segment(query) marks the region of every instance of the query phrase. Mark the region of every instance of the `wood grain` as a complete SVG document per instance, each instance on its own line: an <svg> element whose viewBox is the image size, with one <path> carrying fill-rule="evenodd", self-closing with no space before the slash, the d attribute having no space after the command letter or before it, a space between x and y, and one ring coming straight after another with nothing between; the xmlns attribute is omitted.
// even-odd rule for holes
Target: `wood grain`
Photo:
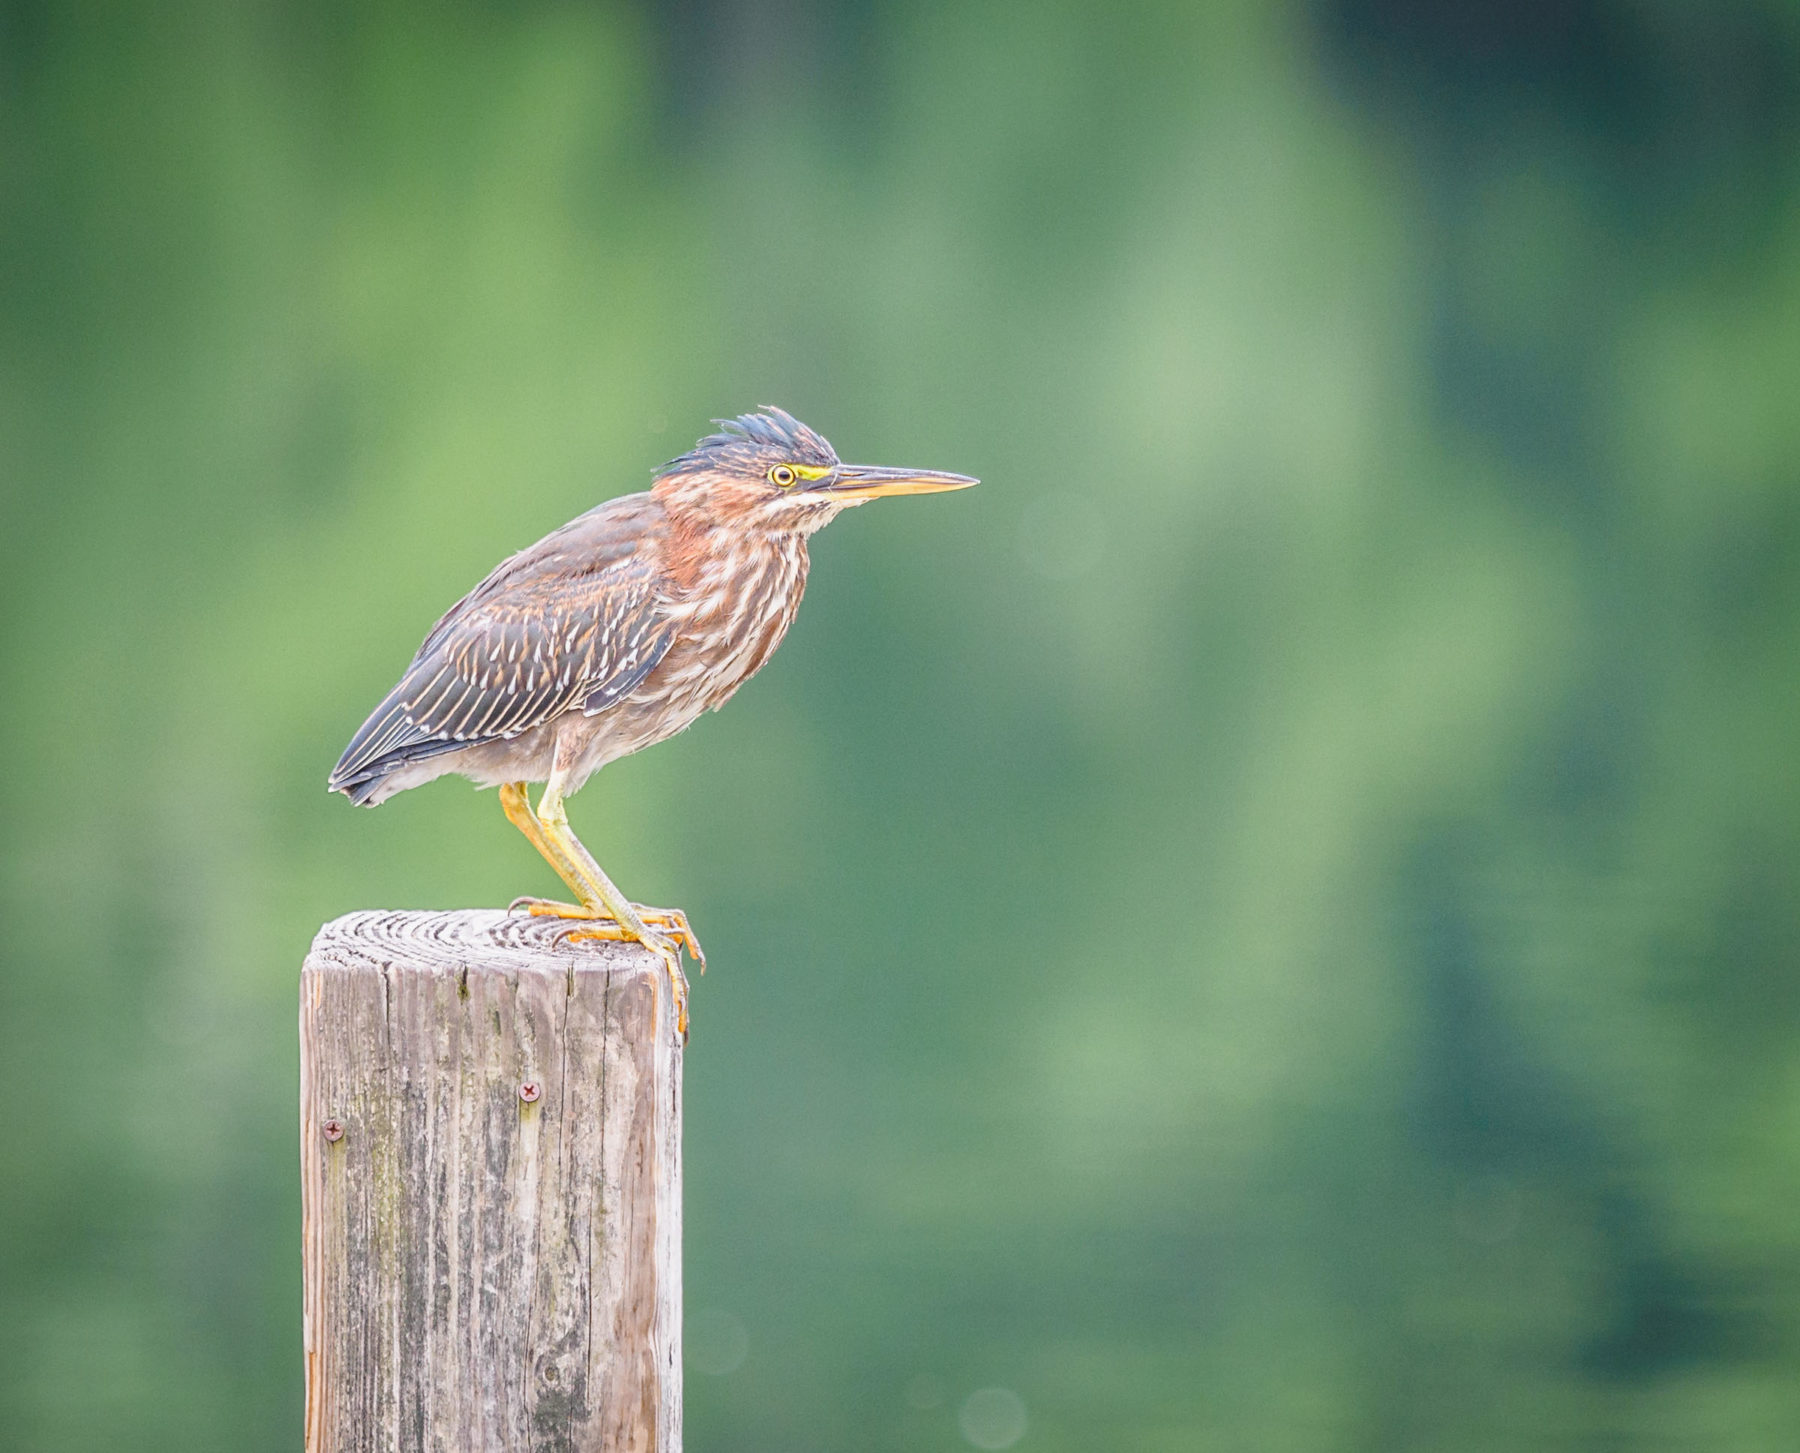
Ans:
<svg viewBox="0 0 1800 1453"><path fill-rule="evenodd" d="M367 1453L371 1450L531 1450L535 1453L677 1453L681 1446L681 1059L662 962L635 944L554 944L558 923L489 911L356 913L322 928L303 967L300 1012L307 1453Z"/></svg>

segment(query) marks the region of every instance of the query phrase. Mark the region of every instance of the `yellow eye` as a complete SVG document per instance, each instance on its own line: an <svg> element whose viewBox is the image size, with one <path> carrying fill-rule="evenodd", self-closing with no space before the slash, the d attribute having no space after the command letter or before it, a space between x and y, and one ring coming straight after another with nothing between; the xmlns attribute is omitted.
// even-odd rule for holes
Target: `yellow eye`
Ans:
<svg viewBox="0 0 1800 1453"><path fill-rule="evenodd" d="M777 465L770 470L768 476L771 482L782 488L791 487L796 481L797 476L794 469L786 465Z"/></svg>

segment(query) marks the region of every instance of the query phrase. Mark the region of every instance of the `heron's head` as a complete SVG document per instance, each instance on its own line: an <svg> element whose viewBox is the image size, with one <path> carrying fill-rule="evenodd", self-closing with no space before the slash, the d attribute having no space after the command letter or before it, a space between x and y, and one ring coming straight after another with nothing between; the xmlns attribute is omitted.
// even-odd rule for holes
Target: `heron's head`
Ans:
<svg viewBox="0 0 1800 1453"><path fill-rule="evenodd" d="M844 464L826 439L779 408L768 407L729 421L718 421L721 431L700 440L693 449L660 469L653 490L670 510L701 516L713 524L807 534L823 526L842 509L884 495L932 493L971 487L978 480L955 473Z"/></svg>

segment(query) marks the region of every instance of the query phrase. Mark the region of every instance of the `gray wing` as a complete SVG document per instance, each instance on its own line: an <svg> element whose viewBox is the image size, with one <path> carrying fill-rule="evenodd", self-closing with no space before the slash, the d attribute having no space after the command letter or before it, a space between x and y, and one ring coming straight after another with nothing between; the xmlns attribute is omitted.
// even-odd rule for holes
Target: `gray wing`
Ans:
<svg viewBox="0 0 1800 1453"><path fill-rule="evenodd" d="M461 748L516 737L576 707L595 713L627 696L662 659L675 634L658 610L656 541L661 533L661 509L642 495L608 502L504 563L434 625L405 675L353 737L328 782L358 803L372 795L382 778L401 764Z"/></svg>

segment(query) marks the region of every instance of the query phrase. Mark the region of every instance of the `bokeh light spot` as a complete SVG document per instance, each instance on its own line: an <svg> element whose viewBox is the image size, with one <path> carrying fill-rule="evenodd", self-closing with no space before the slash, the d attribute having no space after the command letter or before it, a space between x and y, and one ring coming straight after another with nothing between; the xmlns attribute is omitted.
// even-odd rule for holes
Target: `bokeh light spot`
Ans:
<svg viewBox="0 0 1800 1453"><path fill-rule="evenodd" d="M1018 1394L1009 1389L995 1387L982 1389L970 1395L961 1408L958 1421L963 1436L972 1445L980 1449L995 1450L1009 1448L1023 1438L1027 1425L1026 1408Z"/></svg>

